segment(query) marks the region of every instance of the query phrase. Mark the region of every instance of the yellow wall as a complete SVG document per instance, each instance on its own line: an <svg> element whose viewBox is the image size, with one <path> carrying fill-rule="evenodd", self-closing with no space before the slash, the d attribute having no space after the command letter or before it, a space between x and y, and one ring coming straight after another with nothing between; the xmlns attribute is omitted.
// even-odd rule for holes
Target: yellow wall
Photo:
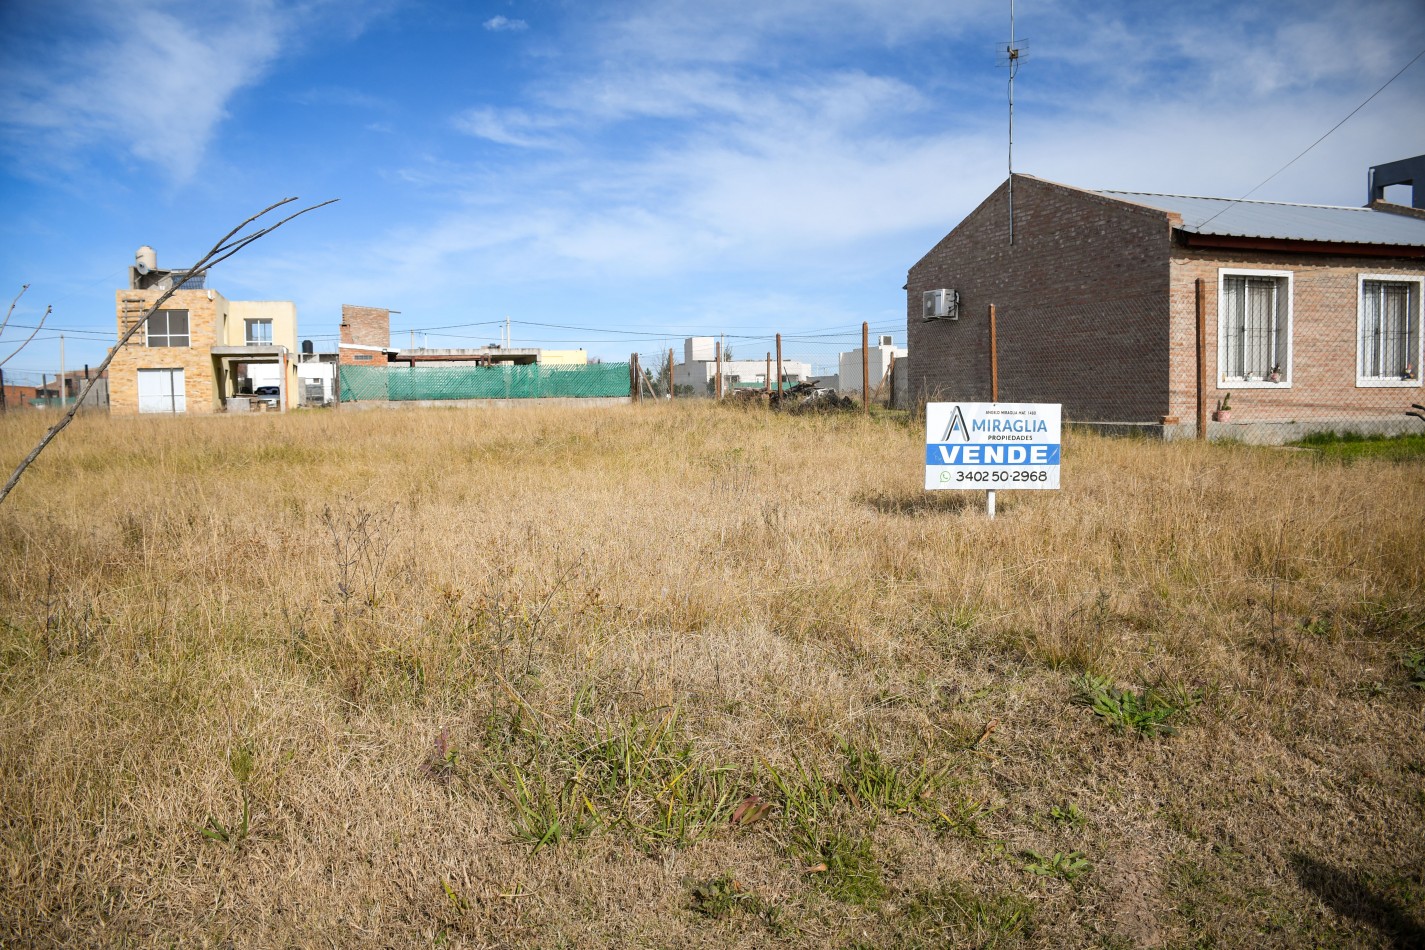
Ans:
<svg viewBox="0 0 1425 950"><path fill-rule="evenodd" d="M296 307L294 303L287 301L234 301L227 301L226 329L223 335L225 345L242 346L246 344L246 319L267 319L272 321L272 344L286 346L291 353L297 353Z"/></svg>
<svg viewBox="0 0 1425 950"><path fill-rule="evenodd" d="M572 350L540 350L539 363L546 365L587 365L587 353L583 348Z"/></svg>

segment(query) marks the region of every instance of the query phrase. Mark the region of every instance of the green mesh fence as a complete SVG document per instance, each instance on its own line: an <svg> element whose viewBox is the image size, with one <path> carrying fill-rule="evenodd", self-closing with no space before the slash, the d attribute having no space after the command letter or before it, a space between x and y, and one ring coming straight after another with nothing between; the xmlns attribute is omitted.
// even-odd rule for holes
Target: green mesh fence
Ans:
<svg viewBox="0 0 1425 950"><path fill-rule="evenodd" d="M442 367L340 366L340 401L407 401L436 400L625 397L630 396L630 372L628 363L601 363L575 366L517 365Z"/></svg>

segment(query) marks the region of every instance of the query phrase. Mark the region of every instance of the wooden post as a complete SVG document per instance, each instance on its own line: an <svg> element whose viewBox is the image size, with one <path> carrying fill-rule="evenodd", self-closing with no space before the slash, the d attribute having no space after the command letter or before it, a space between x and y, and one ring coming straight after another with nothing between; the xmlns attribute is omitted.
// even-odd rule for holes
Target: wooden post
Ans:
<svg viewBox="0 0 1425 950"><path fill-rule="evenodd" d="M632 353L630 360L630 379L632 402L637 403L641 402L641 388L640 379L641 375L638 364L638 353Z"/></svg>
<svg viewBox="0 0 1425 950"><path fill-rule="evenodd" d="M995 305L989 304L989 333L991 392L991 402L998 402L997 330ZM996 495L995 490L991 489L986 492L986 506L988 519L994 519L996 511Z"/></svg>
<svg viewBox="0 0 1425 950"><path fill-rule="evenodd" d="M766 355L766 366L764 374L764 392L770 395L771 389L771 354L769 350Z"/></svg>
<svg viewBox="0 0 1425 950"><path fill-rule="evenodd" d="M776 398L780 404L782 398L783 390L783 369L782 346L781 334L777 333L775 338L776 360Z"/></svg>
<svg viewBox="0 0 1425 950"><path fill-rule="evenodd" d="M1206 382L1206 348L1204 282L1201 277L1195 280L1196 340L1197 379L1196 384L1196 438L1204 441L1207 437Z"/></svg>
<svg viewBox="0 0 1425 950"><path fill-rule="evenodd" d="M862 334L862 351L863 401L863 412L869 413L869 336L868 323L863 321Z"/></svg>
<svg viewBox="0 0 1425 950"><path fill-rule="evenodd" d="M674 371L674 350L670 347L668 351L668 359L667 370L668 368L667 393L668 399L672 400L675 396Z"/></svg>
<svg viewBox="0 0 1425 950"><path fill-rule="evenodd" d="M996 310L995 305L991 304L989 308L990 360L991 394L991 402L998 402L998 381Z"/></svg>

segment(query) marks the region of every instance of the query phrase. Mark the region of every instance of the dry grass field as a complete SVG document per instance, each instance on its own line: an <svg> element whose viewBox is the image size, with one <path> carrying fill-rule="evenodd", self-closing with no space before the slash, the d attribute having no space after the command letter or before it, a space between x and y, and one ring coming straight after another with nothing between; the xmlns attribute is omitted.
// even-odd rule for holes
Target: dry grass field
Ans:
<svg viewBox="0 0 1425 950"><path fill-rule="evenodd" d="M1421 946L1425 928L1425 463L1382 459L1327 460L1311 452L1067 436L1061 492L1001 492L998 519L984 518L982 493L922 492L923 433L891 417L792 417L707 404L602 409L438 410L182 419L82 419L62 435L0 511L0 946L229 947L1184 947ZM40 434L43 419L14 413L0 420L0 453L7 471Z"/></svg>

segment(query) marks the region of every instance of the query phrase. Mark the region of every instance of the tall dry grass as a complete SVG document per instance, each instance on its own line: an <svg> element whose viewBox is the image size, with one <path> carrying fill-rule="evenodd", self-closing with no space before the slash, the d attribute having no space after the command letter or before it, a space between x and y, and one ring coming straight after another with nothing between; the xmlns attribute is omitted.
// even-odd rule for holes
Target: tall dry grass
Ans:
<svg viewBox="0 0 1425 950"><path fill-rule="evenodd" d="M668 946L672 945L1188 945L1220 943L1387 945L1425 927L1414 904L1425 890L1422 699L1400 657L1424 640L1425 469L1419 463L1323 463L1307 452L1069 437L1060 492L1001 493L999 518L984 519L981 494L921 491L921 432L891 418L799 417L678 404L608 409L437 410L201 419L81 419L34 468L0 514L0 940L23 944ZM1176 736L1143 739L1074 701L1082 673L1178 703ZM19 458L41 421L12 413L0 421L4 458ZM1054 853L1082 852L1087 873L1027 872ZM753 824L736 810L749 794L772 806Z"/></svg>

